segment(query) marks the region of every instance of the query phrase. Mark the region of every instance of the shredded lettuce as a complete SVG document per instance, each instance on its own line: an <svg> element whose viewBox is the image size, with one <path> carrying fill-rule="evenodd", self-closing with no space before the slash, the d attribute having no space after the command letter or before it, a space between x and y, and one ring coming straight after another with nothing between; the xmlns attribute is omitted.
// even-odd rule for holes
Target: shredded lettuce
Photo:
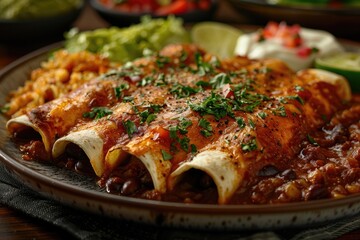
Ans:
<svg viewBox="0 0 360 240"><path fill-rule="evenodd" d="M112 27L108 28L103 28L90 31L80 32L76 29L71 30L65 34L65 48L71 52L76 52L86 50L94 53L98 53L108 58L112 61L125 63L124 62L130 61L142 56L145 50L157 51L171 43L180 43L189 42L189 35L184 27L181 19L170 16L165 19L160 18L156 19L153 19L148 16L146 16L141 19L141 23L125 28Z"/></svg>

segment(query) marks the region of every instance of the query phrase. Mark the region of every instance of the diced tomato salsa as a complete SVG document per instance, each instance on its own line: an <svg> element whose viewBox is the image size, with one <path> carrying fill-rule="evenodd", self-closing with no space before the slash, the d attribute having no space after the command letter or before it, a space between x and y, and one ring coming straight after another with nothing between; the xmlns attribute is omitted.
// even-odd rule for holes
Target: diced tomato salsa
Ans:
<svg viewBox="0 0 360 240"><path fill-rule="evenodd" d="M150 13L157 16L163 16L173 14L181 14L195 10L206 10L210 8L210 0L199 0L195 1L191 0L124 0L120 1L114 0L99 0L100 3L106 7L112 9L130 13Z"/></svg>

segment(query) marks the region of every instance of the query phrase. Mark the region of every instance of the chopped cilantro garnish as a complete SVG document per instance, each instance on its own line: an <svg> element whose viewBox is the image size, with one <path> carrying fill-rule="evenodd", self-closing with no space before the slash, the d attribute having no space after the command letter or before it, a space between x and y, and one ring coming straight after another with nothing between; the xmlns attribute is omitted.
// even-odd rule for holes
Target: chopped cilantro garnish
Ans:
<svg viewBox="0 0 360 240"><path fill-rule="evenodd" d="M202 88L205 87L209 87L210 85L210 83L205 81L198 81L197 83L196 81L196 86L198 86Z"/></svg>
<svg viewBox="0 0 360 240"><path fill-rule="evenodd" d="M186 152L190 151L189 150L189 146L190 140L188 137L184 137L180 139L179 138L179 142L181 149L185 151Z"/></svg>
<svg viewBox="0 0 360 240"><path fill-rule="evenodd" d="M202 129L201 128L200 132L203 136L208 137L212 136L213 132L212 126L211 126L210 122L203 118L202 117L199 121L198 126L200 126Z"/></svg>
<svg viewBox="0 0 360 240"><path fill-rule="evenodd" d="M191 149L191 153L193 154L197 152L197 148L196 145L192 144L190 145Z"/></svg>
<svg viewBox="0 0 360 240"><path fill-rule="evenodd" d="M106 107L93 107L90 112L85 112L83 115L84 118L99 119L108 115L112 114L113 112L109 109Z"/></svg>
<svg viewBox="0 0 360 240"><path fill-rule="evenodd" d="M249 78L243 83L237 84L234 88L234 93L235 97L234 102L234 109L236 110L240 110L246 112L253 112L257 106L258 107L263 101L266 101L270 99L266 96L261 94L249 92L254 90L254 88L253 84L255 84L254 80Z"/></svg>
<svg viewBox="0 0 360 240"><path fill-rule="evenodd" d="M175 126L170 126L169 130L170 132L170 138L175 139L177 139L177 132L178 132L183 135L187 133L187 128L192 125L192 122L189 120L183 117L182 116L179 120L181 121Z"/></svg>
<svg viewBox="0 0 360 240"><path fill-rule="evenodd" d="M183 50L181 53L180 60L181 62L185 62L186 61L188 57L188 53L187 52Z"/></svg>
<svg viewBox="0 0 360 240"><path fill-rule="evenodd" d="M321 114L321 117L324 122L327 122L328 120L327 116L325 114Z"/></svg>
<svg viewBox="0 0 360 240"><path fill-rule="evenodd" d="M308 134L307 137L308 141L313 145L318 146L318 144L313 137Z"/></svg>
<svg viewBox="0 0 360 240"><path fill-rule="evenodd" d="M142 75L142 69L141 69L138 67L133 65L132 62L127 62L118 70L110 71L101 76L102 79L105 79L109 77L127 77L131 78L138 77Z"/></svg>
<svg viewBox="0 0 360 240"><path fill-rule="evenodd" d="M121 98L123 95L123 90L125 90L129 89L129 85L127 84L122 84L119 86L114 88L115 95L117 99Z"/></svg>
<svg viewBox="0 0 360 240"><path fill-rule="evenodd" d="M161 110L163 106L158 104L150 104L150 107L154 112L155 113L161 112L159 111Z"/></svg>
<svg viewBox="0 0 360 240"><path fill-rule="evenodd" d="M258 115L260 118L265 119L267 115L267 113L265 112L259 112Z"/></svg>
<svg viewBox="0 0 360 240"><path fill-rule="evenodd" d="M285 117L287 116L285 107L283 106L279 106L279 107L274 110L273 109L273 114L276 115L280 116Z"/></svg>
<svg viewBox="0 0 360 240"><path fill-rule="evenodd" d="M165 75L164 73L160 73L155 81L154 85L157 86L163 86L167 85L167 84L166 80Z"/></svg>
<svg viewBox="0 0 360 240"><path fill-rule="evenodd" d="M143 111L144 112L139 113L139 115L141 119L141 123L145 123L143 122L149 123L156 119L156 114L152 113L149 113L151 112L147 109Z"/></svg>
<svg viewBox="0 0 360 240"><path fill-rule="evenodd" d="M210 60L210 64L214 67L217 68L221 66L221 63L218 57L214 56L212 56Z"/></svg>
<svg viewBox="0 0 360 240"><path fill-rule="evenodd" d="M172 159L173 157L171 154L166 151L162 149L161 148L161 153L164 161L165 160L166 161Z"/></svg>
<svg viewBox="0 0 360 240"><path fill-rule="evenodd" d="M170 63L170 58L168 57L159 55L156 59L156 63L159 68L164 68L166 64Z"/></svg>
<svg viewBox="0 0 360 240"><path fill-rule="evenodd" d="M211 78L209 82L213 89L215 89L220 88L226 84L232 83L230 78L227 74L223 73L220 73L218 74L212 78Z"/></svg>
<svg viewBox="0 0 360 240"><path fill-rule="evenodd" d="M180 148L186 152L189 152L189 146L190 140L189 138L185 136L183 137L179 137L178 134L179 132L181 135L185 135L188 132L187 129L189 127L193 124L192 123L191 121L183 117L179 119L180 121L177 125L173 126L175 125L169 127L170 139L172 139L171 145L171 149L172 151L176 151L176 147L175 144L178 143L180 144Z"/></svg>
<svg viewBox="0 0 360 240"><path fill-rule="evenodd" d="M156 115L154 114L149 114L146 119L146 123L148 123L148 124L156 119Z"/></svg>
<svg viewBox="0 0 360 240"><path fill-rule="evenodd" d="M182 134L186 134L188 132L187 129L189 127L192 125L192 121L191 121L188 119L184 118L180 118L180 121L178 125L177 126L178 131Z"/></svg>
<svg viewBox="0 0 360 240"><path fill-rule="evenodd" d="M173 139L178 139L177 132L177 126L170 126L169 129L170 138Z"/></svg>
<svg viewBox="0 0 360 240"><path fill-rule="evenodd" d="M241 144L241 146L242 150L247 152L250 151L256 150L258 148L257 143L255 138L253 138L248 141Z"/></svg>
<svg viewBox="0 0 360 240"><path fill-rule="evenodd" d="M141 112L135 107L134 108L135 113L139 115L140 119L140 123L148 123L148 124L156 119L156 113L159 113L162 107L161 105L153 104L149 105L151 106L146 107L146 109L145 110Z"/></svg>
<svg viewBox="0 0 360 240"><path fill-rule="evenodd" d="M201 103L197 104L193 103L189 103L190 108L194 111L199 112L202 116L207 114L212 115L218 120L226 116L234 117L234 112L233 114L232 106L229 102L229 100L220 95L213 92L212 92L210 96L205 99Z"/></svg>
<svg viewBox="0 0 360 240"><path fill-rule="evenodd" d="M127 121L123 121L123 125L129 137L131 138L134 133L138 132L138 130L134 122L130 120L125 120Z"/></svg>
<svg viewBox="0 0 360 240"><path fill-rule="evenodd" d="M147 76L143 78L142 77L141 81L139 81L137 85L139 86L143 86L141 87L149 85L154 81L154 78L151 76Z"/></svg>
<svg viewBox="0 0 360 240"><path fill-rule="evenodd" d="M203 61L203 59L200 53L196 53L195 55L195 59L197 67L197 71L198 75L203 76L209 73L212 73L214 70L211 64Z"/></svg>
<svg viewBox="0 0 360 240"><path fill-rule="evenodd" d="M290 96L286 97L289 99L293 99L297 101L301 104L304 105L305 103L303 99L298 95L294 95L296 96Z"/></svg>
<svg viewBox="0 0 360 240"><path fill-rule="evenodd" d="M237 117L236 120L237 123L240 128L244 128L246 125L244 119L241 117Z"/></svg>
<svg viewBox="0 0 360 240"><path fill-rule="evenodd" d="M304 88L301 86L296 85L295 87L294 87L297 92L302 91L304 91Z"/></svg>
<svg viewBox="0 0 360 240"><path fill-rule="evenodd" d="M255 123L250 119L248 121L250 128L255 129L256 127Z"/></svg>
<svg viewBox="0 0 360 240"><path fill-rule="evenodd" d="M285 104L289 103L288 102L286 97L280 97L279 99L280 103Z"/></svg>
<svg viewBox="0 0 360 240"><path fill-rule="evenodd" d="M177 83L173 85L169 91L178 98L184 98L196 93L199 91L198 89L187 86L185 86Z"/></svg>
<svg viewBox="0 0 360 240"><path fill-rule="evenodd" d="M192 122L189 120L185 118L179 118L180 122L176 125L170 126L169 129L170 139L172 139L173 140L171 144L172 151L176 151L176 147L175 144L178 143L180 144L181 149L188 153L189 150L189 146L190 140L189 138L185 136L183 137L179 137L178 134L179 132L181 135L185 135L188 131L187 130L188 127L192 125Z"/></svg>
<svg viewBox="0 0 360 240"><path fill-rule="evenodd" d="M262 74L266 74L272 72L272 69L268 67L265 66L260 68L254 69L254 72Z"/></svg>
<svg viewBox="0 0 360 240"><path fill-rule="evenodd" d="M232 77L236 77L243 76L247 74L248 74L248 70L244 68L242 69L240 69L235 71L229 72L229 75Z"/></svg>
<svg viewBox="0 0 360 240"><path fill-rule="evenodd" d="M123 102L132 102L134 99L134 97L130 96L126 96L124 97L123 98Z"/></svg>

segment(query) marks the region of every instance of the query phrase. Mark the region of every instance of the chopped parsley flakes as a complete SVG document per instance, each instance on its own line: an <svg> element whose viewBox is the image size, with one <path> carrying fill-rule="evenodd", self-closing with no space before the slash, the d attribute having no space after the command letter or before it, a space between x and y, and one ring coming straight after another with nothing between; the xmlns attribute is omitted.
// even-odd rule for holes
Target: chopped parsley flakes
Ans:
<svg viewBox="0 0 360 240"><path fill-rule="evenodd" d="M241 127L241 129L244 128L246 126L244 118L240 117L238 117L237 116L236 121L240 129Z"/></svg>
<svg viewBox="0 0 360 240"><path fill-rule="evenodd" d="M170 126L169 129L170 139L172 139L171 145L171 149L172 151L176 151L177 150L175 144L179 143L181 149L185 151L185 152L189 152L189 148L190 140L187 136L180 136L177 134L184 135L188 133L188 132L187 128L191 126L192 122L188 119L182 117L177 125L173 126ZM191 146L191 152L193 152L194 148L196 146Z"/></svg>
<svg viewBox="0 0 360 240"><path fill-rule="evenodd" d="M200 132L203 136L208 137L212 136L213 132L212 126L211 126L210 122L203 118L202 117L199 121L198 126L200 126L202 129L201 128Z"/></svg>
<svg viewBox="0 0 360 240"><path fill-rule="evenodd" d="M138 132L138 130L134 122L130 120L126 120L128 121L123 121L123 125L127 133L130 138L132 137L134 133Z"/></svg>
<svg viewBox="0 0 360 240"><path fill-rule="evenodd" d="M167 161L168 160L172 159L173 157L171 154L166 151L162 149L161 148L161 152L163 160Z"/></svg>
<svg viewBox="0 0 360 240"><path fill-rule="evenodd" d="M205 99L201 103L197 104L193 103L189 103L190 108L194 111L198 112L202 116L207 114L212 115L218 120L226 116L229 116L234 117L234 115L231 104L229 104L229 99L225 98L222 96L213 92L212 92L210 96Z"/></svg>
<svg viewBox="0 0 360 240"><path fill-rule="evenodd" d="M184 98L196 93L200 90L198 89L176 83L171 87L169 91L178 98Z"/></svg>
<svg viewBox="0 0 360 240"><path fill-rule="evenodd" d="M197 67L197 73L198 75L203 76L207 74L215 72L214 71L214 67L210 64L212 63L204 62L202 57L200 53L197 52L195 55L195 59Z"/></svg>
<svg viewBox="0 0 360 240"><path fill-rule="evenodd" d="M248 141L241 144L241 149L246 152L252 151L257 149L258 148L257 143L255 138L253 138Z"/></svg>
<svg viewBox="0 0 360 240"><path fill-rule="evenodd" d="M114 88L115 95L118 100L120 98L123 97L123 91L129 89L129 85L127 84L120 84L119 86Z"/></svg>
<svg viewBox="0 0 360 240"><path fill-rule="evenodd" d="M307 137L308 140L312 145L317 146L318 146L318 144L312 136L308 134Z"/></svg>
<svg viewBox="0 0 360 240"><path fill-rule="evenodd" d="M85 112L83 115L84 118L99 119L104 117L113 113L109 108L105 107L93 107L90 112Z"/></svg>
<svg viewBox="0 0 360 240"><path fill-rule="evenodd" d="M231 83L231 79L227 74L223 73L222 73L217 74L217 75L210 79L209 83L212 87L213 89L217 89L222 87L226 84L227 84Z"/></svg>

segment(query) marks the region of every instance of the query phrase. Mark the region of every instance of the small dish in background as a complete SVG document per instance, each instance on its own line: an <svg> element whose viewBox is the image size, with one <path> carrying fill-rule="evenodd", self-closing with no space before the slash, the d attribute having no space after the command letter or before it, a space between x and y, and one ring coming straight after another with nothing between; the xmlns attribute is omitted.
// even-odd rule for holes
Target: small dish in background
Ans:
<svg viewBox="0 0 360 240"><path fill-rule="evenodd" d="M26 13L25 16L10 18L0 18L0 44L17 44L21 43L25 44L29 44L37 42L48 42L63 39L63 34L70 29L72 25L79 16L83 9L85 4L85 0L77 0L75 5L66 9L62 9L58 14L54 11L50 14L45 14L37 16L33 16L29 13ZM43 4L44 7L49 6L50 8L49 2L47 2L48 5ZM57 4L63 4L62 2L57 1ZM42 9L37 9L40 11L45 11ZM70 0L66 1L70 3Z"/></svg>
<svg viewBox="0 0 360 240"><path fill-rule="evenodd" d="M92 8L106 21L115 26L123 27L128 26L135 23L139 23L142 16L147 15L151 16L153 18L165 17L168 15L173 15L182 18L184 22L191 23L202 21L207 21L212 19L214 15L218 5L218 0L208 0L207 5L208 6L198 7L186 10L185 7L182 10L178 9L165 9L164 11L160 11L156 12L149 10L146 11L140 10L136 12L134 11L107 6L99 0L90 0L89 2ZM186 0L181 0L177 2L185 3L189 1Z"/></svg>
<svg viewBox="0 0 360 240"><path fill-rule="evenodd" d="M273 4L271 0L228 0L231 5L240 13L247 17L254 24L264 25L269 21L274 21L278 22L285 21L289 24L299 24L303 27L325 30L330 32L338 37L350 37L358 36L360 32L359 24L360 20L360 8L356 5L352 7L348 5L340 5L336 6L330 5L316 5L315 1L311 4L295 4L291 5Z"/></svg>

